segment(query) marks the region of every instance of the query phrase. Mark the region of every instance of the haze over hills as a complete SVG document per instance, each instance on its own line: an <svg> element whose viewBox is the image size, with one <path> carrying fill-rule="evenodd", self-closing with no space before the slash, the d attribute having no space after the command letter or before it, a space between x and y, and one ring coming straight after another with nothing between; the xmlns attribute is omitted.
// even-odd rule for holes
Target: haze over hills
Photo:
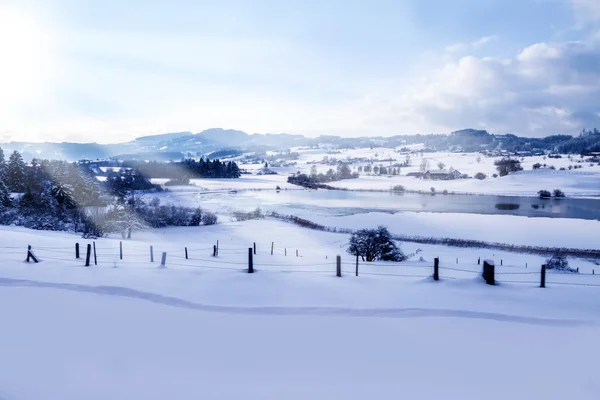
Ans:
<svg viewBox="0 0 600 400"><path fill-rule="evenodd" d="M345 138L337 136L322 136L315 138L308 138L302 135L281 134L249 134L239 130L212 128L195 134L191 132L179 132L140 137L128 142L113 144L82 143L20 142L0 143L5 152L20 151L26 160L37 158L76 160L84 159L127 158L159 160L176 160L186 157L208 156L220 150L239 150L247 152L263 152L267 150L285 150L297 146L329 145L333 148L342 148L395 147L422 142L429 149L440 151L474 151L496 149L502 149L512 151L563 152L567 153L594 152L600 151L600 132L596 129L588 132L584 131L580 136L556 135L543 138L527 138L510 134L502 135L491 134L484 130L463 129L450 134L402 135L387 137L373 137Z"/></svg>

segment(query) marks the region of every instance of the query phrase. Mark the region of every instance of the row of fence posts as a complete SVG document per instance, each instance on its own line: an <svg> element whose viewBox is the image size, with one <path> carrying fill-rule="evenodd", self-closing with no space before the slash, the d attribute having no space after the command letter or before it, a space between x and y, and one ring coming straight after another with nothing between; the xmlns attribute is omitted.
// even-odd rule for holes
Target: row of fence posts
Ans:
<svg viewBox="0 0 600 400"><path fill-rule="evenodd" d="M495 263L491 260L484 260L481 275L488 285L495 285ZM92 254L93 253L94 265L97 265L97 255L95 242L87 244L85 263L86 268L90 266ZM248 248L248 273L254 273L253 255L256 255L256 243L254 242L252 247ZM433 277L434 281L440 281L439 270L439 257L434 258L433 273ZM40 261L33 251L31 245L28 245L26 262L31 260L37 263ZM545 264L541 266L540 279L540 287L545 289L546 279L546 271L547 267ZM336 255L336 277L342 277L341 260L341 255ZM167 252L162 252L160 268L166 268L166 262ZM75 243L75 258L80 260L80 247L79 243ZM356 254L355 276L359 276L359 255ZM119 256L122 261L123 258L123 251L122 240L119 243ZM217 257L219 248L217 240L217 244L213 246L213 256ZM154 263L154 255L153 246L150 244L150 261ZM188 259L188 248L185 246L185 258ZM271 244L271 255L273 255L274 245L274 241ZM477 263L481 265L481 258L479 257ZM595 274L595 270L592 270L592 274ZM296 253L298 256L298 249ZM456 261L458 264L458 257Z"/></svg>

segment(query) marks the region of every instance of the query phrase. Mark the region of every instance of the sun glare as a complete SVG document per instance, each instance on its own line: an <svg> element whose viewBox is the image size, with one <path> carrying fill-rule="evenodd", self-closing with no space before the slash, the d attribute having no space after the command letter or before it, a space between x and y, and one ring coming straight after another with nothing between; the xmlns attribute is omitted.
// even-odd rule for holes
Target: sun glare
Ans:
<svg viewBox="0 0 600 400"><path fill-rule="evenodd" d="M0 65L0 99L2 103L13 102L27 98L41 85L49 70L49 52L52 34L43 25L39 18L27 10L8 5L0 5L0 53L2 61Z"/></svg>

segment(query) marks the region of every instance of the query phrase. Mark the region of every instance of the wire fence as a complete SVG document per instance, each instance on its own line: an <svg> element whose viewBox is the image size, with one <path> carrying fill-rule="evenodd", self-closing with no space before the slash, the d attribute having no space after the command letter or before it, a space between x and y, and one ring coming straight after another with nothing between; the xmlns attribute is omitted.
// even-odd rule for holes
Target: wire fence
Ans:
<svg viewBox="0 0 600 400"><path fill-rule="evenodd" d="M0 247L0 255L5 260L23 261L32 257L33 262L52 262L52 266L87 267L117 267L122 266L202 269L245 272L260 272L314 274L323 274L333 276L358 276L389 277L448 280L473 279L482 275L480 260L458 265L458 258L443 260L438 263L427 262L422 257L417 261L411 259L418 255L411 252L407 261L397 262L366 262L354 256L318 256L304 249L302 256L298 249L275 247L273 243L269 246L264 246L257 252L255 243L251 246L196 243L194 247L181 246L176 248L172 243L164 245L143 247L138 243L103 243L87 241L69 246L8 246ZM501 259L501 265L495 265L495 283L540 286L549 285L589 287L600 287L600 272L596 275L594 268L591 272L559 273L548 270L543 273L540 268L530 268L520 265L504 264Z"/></svg>

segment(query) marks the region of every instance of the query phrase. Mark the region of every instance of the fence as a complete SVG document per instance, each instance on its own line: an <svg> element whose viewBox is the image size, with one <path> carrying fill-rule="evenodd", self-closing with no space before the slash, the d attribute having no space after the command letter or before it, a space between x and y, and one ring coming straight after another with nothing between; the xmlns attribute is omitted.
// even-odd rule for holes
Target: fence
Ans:
<svg viewBox="0 0 600 400"><path fill-rule="evenodd" d="M46 261L63 266L80 267L124 267L155 266L159 268L192 268L253 273L257 272L317 274L341 277L348 276L372 276L429 279L436 281L467 279L481 279L484 263L481 259L463 260L461 264L457 258L395 262L365 262L355 256L318 256L306 249L276 247L274 242L259 246L255 243L245 246L202 243L191 247L158 246L124 243L120 241L117 246L105 246L111 242L98 245L94 241L54 247L42 246L28 246L0 247L0 256L5 260L23 261L37 263ZM597 275L594 269L589 273L558 273L546 270L545 266L513 265L500 259L499 265L494 265L491 280L494 284L519 284L544 287L558 285L600 287L600 269ZM485 281L490 282L490 277L486 276Z"/></svg>

